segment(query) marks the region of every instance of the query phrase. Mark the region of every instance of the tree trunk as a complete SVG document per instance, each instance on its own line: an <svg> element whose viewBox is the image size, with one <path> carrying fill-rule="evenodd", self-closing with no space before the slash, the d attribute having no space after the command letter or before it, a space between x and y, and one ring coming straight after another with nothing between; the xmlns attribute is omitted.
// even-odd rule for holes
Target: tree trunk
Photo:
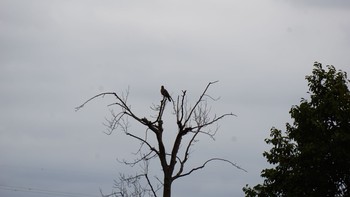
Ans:
<svg viewBox="0 0 350 197"><path fill-rule="evenodd" d="M164 173L164 183L163 188L164 186L163 191L163 197L171 197L171 188L172 184L171 173L167 172L168 173Z"/></svg>

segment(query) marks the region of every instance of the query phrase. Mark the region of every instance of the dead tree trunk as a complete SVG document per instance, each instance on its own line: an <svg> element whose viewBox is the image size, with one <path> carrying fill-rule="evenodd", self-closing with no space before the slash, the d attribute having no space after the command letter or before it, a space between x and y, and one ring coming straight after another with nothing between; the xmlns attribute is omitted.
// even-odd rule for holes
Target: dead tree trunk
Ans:
<svg viewBox="0 0 350 197"><path fill-rule="evenodd" d="M168 169L164 171L164 177L163 188L164 186L163 191L163 197L171 197L171 192L172 180L172 176L170 170L170 168L168 171Z"/></svg>

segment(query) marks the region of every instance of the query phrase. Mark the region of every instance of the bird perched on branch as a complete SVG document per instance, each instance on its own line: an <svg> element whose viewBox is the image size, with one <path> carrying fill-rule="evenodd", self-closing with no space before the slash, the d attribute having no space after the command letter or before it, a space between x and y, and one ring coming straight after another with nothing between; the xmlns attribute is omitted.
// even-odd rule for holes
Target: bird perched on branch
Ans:
<svg viewBox="0 0 350 197"><path fill-rule="evenodd" d="M162 84L161 88L160 93L161 91L161 94L171 102L171 97L168 92L164 87Z"/></svg>

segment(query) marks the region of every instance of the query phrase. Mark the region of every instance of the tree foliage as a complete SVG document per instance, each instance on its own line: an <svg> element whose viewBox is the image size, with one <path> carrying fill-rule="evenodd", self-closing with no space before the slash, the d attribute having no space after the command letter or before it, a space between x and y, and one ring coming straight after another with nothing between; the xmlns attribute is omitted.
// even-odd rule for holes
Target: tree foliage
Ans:
<svg viewBox="0 0 350 197"><path fill-rule="evenodd" d="M285 135L277 128L272 128L270 138L265 140L266 143L272 145L271 151L262 153L269 163L275 166L269 169L265 169L260 173L264 180L263 184L259 184L251 188L247 185L243 190L247 196L350 196L349 185L350 187L350 94L348 86L349 81L346 72L336 70L334 66L328 66L325 70L320 63L315 62L312 75L306 76L309 88L310 100L302 99L298 106L293 106L290 111L291 117L295 121L292 125L287 123Z"/></svg>

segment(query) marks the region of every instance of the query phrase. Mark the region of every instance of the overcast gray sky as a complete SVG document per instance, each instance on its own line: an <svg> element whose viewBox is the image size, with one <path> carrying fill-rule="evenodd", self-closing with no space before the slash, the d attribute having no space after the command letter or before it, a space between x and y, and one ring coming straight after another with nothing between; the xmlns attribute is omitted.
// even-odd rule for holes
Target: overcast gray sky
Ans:
<svg viewBox="0 0 350 197"><path fill-rule="evenodd" d="M63 196L99 196L99 187L106 193L113 190L113 181L120 172L137 172L138 168L128 169L117 162L116 158L133 159L131 153L137 150L137 143L118 132L108 136L104 134L105 128L102 123L109 113L106 105L113 101L108 98L95 100L80 111L75 112L74 108L93 95L105 91L121 93L130 87L129 105L142 117L152 113L149 107L161 100L160 85L164 85L173 97L187 89L190 102L194 102L209 81L220 80L208 92L214 97L221 97L219 101L211 103L213 115L232 112L239 116L220 121L220 129L215 141L204 138L194 146L190 164L196 166L206 159L215 156L221 157L234 161L249 172L243 172L224 163L211 163L203 170L175 182L172 195L201 197L222 196L243 196L242 187L246 184L252 185L261 182L260 171L268 165L262 155L263 151L268 149L263 140L268 137L270 128L274 126L284 130L285 123L290 121L288 112L291 106L299 103L301 97L306 97L307 85L303 77L311 73L313 62L318 61L324 64L331 64L345 71L350 72L350 3L346 0L268 0L264 1L186 0L107 0L103 1L83 0L33 0L29 1L11 0L0 0L0 196L12 197ZM130 127L137 132L145 132L133 122ZM169 108L166 123L174 123ZM155 166L154 173L160 169ZM170 129L165 132L176 132Z"/></svg>

